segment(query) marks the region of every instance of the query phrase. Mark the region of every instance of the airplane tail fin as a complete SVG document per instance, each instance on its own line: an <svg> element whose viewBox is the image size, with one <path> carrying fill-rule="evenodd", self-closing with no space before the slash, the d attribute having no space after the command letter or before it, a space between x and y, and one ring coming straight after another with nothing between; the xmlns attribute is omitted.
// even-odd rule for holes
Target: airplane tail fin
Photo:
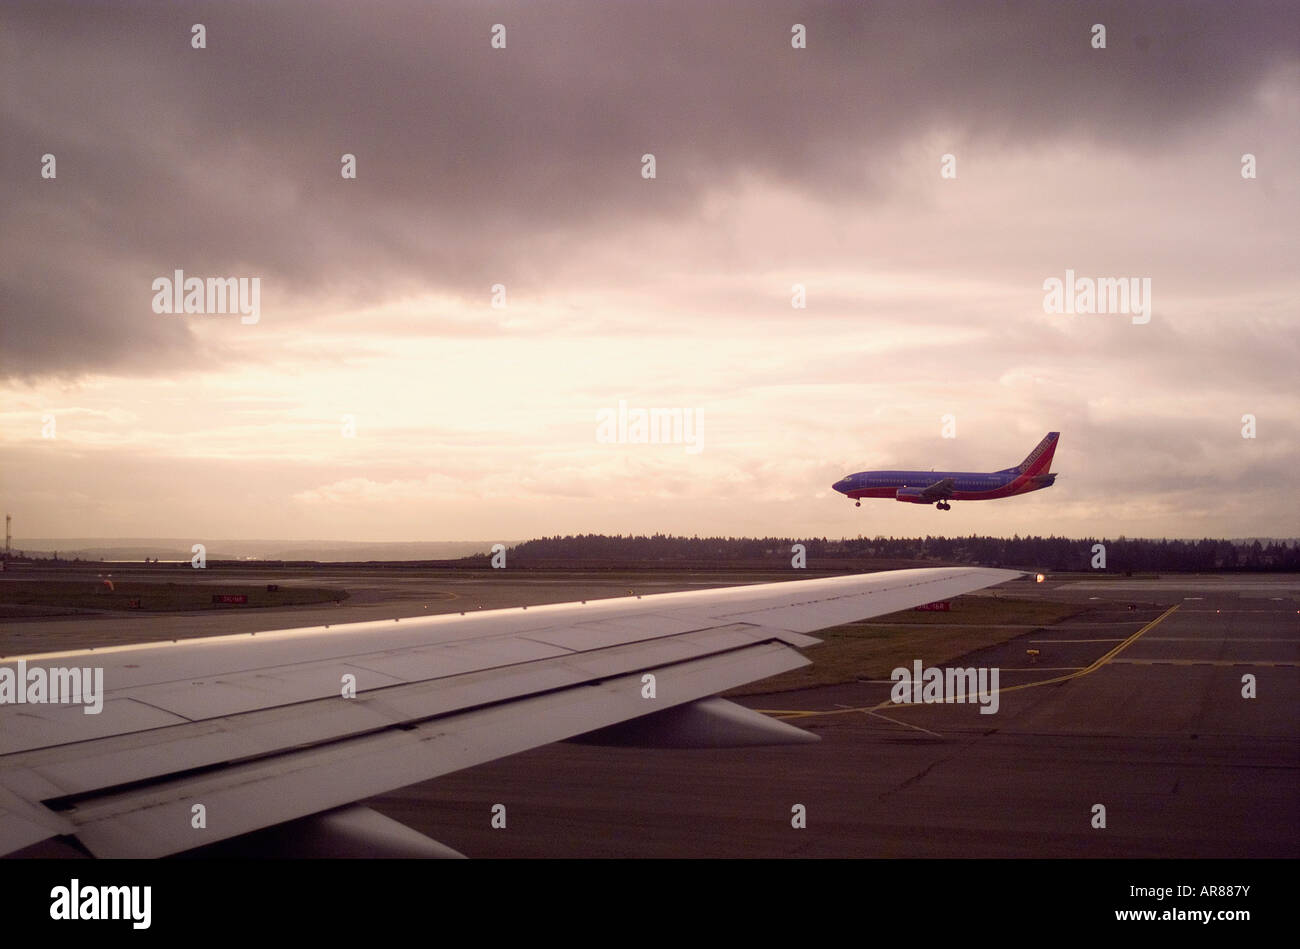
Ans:
<svg viewBox="0 0 1300 949"><path fill-rule="evenodd" d="M1060 436L1060 432L1049 432L1019 466L1012 469L1020 474L1033 476L1047 473L1050 469L1051 464Z"/></svg>

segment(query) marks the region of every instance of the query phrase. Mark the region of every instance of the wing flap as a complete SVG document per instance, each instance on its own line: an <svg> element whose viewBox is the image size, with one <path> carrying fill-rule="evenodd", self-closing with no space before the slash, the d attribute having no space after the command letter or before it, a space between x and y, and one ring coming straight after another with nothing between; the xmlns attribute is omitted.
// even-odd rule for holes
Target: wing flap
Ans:
<svg viewBox="0 0 1300 949"><path fill-rule="evenodd" d="M71 823L45 808L32 805L18 795L0 786L0 853L10 853L54 836L74 833L75 829Z"/></svg>
<svg viewBox="0 0 1300 949"><path fill-rule="evenodd" d="M29 773L41 780L42 798L81 795L132 781L157 779L165 775L368 733L431 717L734 649L774 637L757 627L734 624L726 627L544 660L501 669L483 670L416 683L365 689L361 680L356 699L344 699L337 689L331 697L133 733L97 741L51 747L8 757L0 782L9 782L14 774Z"/></svg>
<svg viewBox="0 0 1300 949"><path fill-rule="evenodd" d="M430 720L408 728L399 728L231 766L214 771L82 800L60 814L74 826L77 837L97 857L158 857L363 799L380 793L704 697L726 689L808 664L808 660L781 643L752 644L718 655L651 669L657 677L657 698L642 698L642 674L635 673ZM191 826L193 804L203 804L208 827L199 831Z"/></svg>

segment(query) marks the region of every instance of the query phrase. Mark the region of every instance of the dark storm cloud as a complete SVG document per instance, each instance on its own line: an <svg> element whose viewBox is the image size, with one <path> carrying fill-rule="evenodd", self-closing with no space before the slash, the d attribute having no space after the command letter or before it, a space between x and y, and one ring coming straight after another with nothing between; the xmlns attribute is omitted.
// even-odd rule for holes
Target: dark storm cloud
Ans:
<svg viewBox="0 0 1300 949"><path fill-rule="evenodd" d="M2 23L4 232L0 284L0 374L23 377L106 368L140 372L204 359L187 324L151 313L149 281L180 267L191 275L261 275L265 306L292 300L381 301L412 291L484 294L493 281L539 286L579 242L616 228L695 215L702 193L747 172L832 200L871 200L900 141L939 125L1002 148L1071 136L1128 150L1156 150L1242 102L1300 46L1300 8L1279 4L918 3L310 4L6 4ZM643 152L658 156L658 180L652 189L638 175ZM1106 23L1109 49L1101 55L1087 43L1092 22ZM41 181L38 160L46 151L58 155L58 180ZM358 155L359 180L340 180L339 155ZM508 26L508 49L491 50L488 30L497 21ZM809 50L790 50L790 24L808 26ZM207 50L190 49L189 26L207 26Z"/></svg>

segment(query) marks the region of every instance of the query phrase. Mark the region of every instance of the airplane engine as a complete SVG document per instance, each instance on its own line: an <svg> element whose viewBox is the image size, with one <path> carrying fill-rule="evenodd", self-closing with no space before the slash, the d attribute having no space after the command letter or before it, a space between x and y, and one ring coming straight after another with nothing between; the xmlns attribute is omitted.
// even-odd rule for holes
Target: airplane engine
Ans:
<svg viewBox="0 0 1300 949"><path fill-rule="evenodd" d="M626 721L569 739L571 743L597 745L651 748L723 748L816 742L819 736L719 697L711 697Z"/></svg>
<svg viewBox="0 0 1300 949"><path fill-rule="evenodd" d="M927 504L931 502L923 497L923 489L919 488L911 488L905 487L897 489L896 496L896 500L901 502L918 503Z"/></svg>
<svg viewBox="0 0 1300 949"><path fill-rule="evenodd" d="M184 857L212 857L244 859L286 858L297 859L345 858L464 859L463 854L365 806L351 805L277 825L186 852Z"/></svg>

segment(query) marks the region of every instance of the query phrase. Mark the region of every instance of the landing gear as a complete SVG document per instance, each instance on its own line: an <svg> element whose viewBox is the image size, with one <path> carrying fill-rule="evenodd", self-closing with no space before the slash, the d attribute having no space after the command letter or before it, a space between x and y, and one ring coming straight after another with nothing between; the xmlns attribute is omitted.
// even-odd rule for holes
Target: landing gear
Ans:
<svg viewBox="0 0 1300 949"><path fill-rule="evenodd" d="M941 501L936 503L936 508L940 510L949 510L951 506L948 502Z"/></svg>
<svg viewBox="0 0 1300 949"><path fill-rule="evenodd" d="M858 502L855 502L855 507L859 507L861 506L861 502L860 501L856 501Z"/></svg>

